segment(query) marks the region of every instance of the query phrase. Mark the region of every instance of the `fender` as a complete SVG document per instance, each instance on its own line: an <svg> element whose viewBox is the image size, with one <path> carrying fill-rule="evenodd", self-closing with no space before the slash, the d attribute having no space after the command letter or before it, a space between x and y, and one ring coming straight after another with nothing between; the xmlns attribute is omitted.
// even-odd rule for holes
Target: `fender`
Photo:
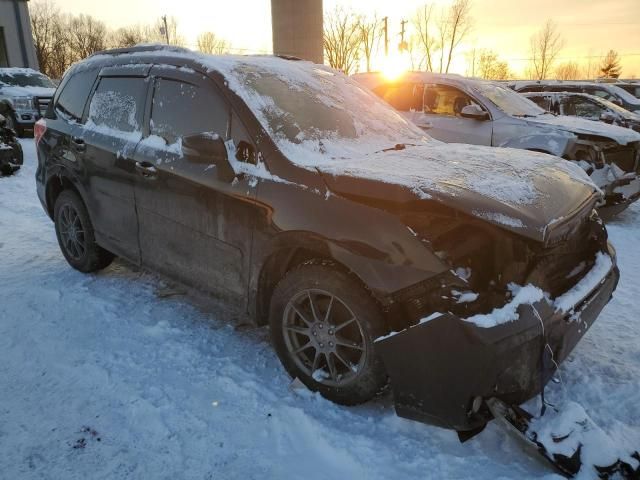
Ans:
<svg viewBox="0 0 640 480"><path fill-rule="evenodd" d="M558 135L556 131L549 129L546 131L540 131L537 130L533 133L528 135L509 138L496 146L504 147L538 151L562 157L564 157L572 150L572 146L577 138L573 135L568 136L562 135Z"/></svg>
<svg viewBox="0 0 640 480"><path fill-rule="evenodd" d="M88 194L77 174L67 167L61 164L57 163L50 166L47 170L44 186L44 199L41 199L43 202L48 215L53 221L53 211L55 203L55 199L60 192L66 185L70 185L77 191L88 210L91 216L91 211L90 202L87 202ZM60 191L55 191L58 187Z"/></svg>

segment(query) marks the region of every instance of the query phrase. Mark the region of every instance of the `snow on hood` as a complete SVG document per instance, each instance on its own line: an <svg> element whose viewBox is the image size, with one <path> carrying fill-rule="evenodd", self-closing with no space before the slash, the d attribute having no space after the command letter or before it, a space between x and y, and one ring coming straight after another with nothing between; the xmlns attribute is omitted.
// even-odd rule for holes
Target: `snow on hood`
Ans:
<svg viewBox="0 0 640 480"><path fill-rule="evenodd" d="M516 149L486 147L460 144L431 143L398 151L379 152L354 158L326 161L315 166L324 175L329 187L338 193L349 193L350 189L361 189L356 193L361 197L366 187L358 186L357 179L366 179L404 187L418 198L436 200L506 229L543 242L547 227L563 217L568 217L594 195L597 189L585 172L579 166L558 157ZM376 184L370 184L371 195L375 196Z"/></svg>
<svg viewBox="0 0 640 480"><path fill-rule="evenodd" d="M49 97L53 97L55 92L55 88L42 87L28 86L20 87L22 86L4 86L0 84L0 92L3 96L14 97L34 97L38 96Z"/></svg>
<svg viewBox="0 0 640 480"><path fill-rule="evenodd" d="M596 135L609 138L623 145L633 142L640 141L640 134L628 128L617 126L576 117L566 116L555 116L550 114L546 114L531 118L527 118L528 122L540 124L553 125L564 129L573 133L591 135Z"/></svg>

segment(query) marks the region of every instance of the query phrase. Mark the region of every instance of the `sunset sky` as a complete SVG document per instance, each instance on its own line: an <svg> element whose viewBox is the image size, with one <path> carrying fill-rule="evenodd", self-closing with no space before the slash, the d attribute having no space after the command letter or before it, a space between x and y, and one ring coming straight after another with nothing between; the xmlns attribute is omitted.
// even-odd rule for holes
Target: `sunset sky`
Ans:
<svg viewBox="0 0 640 480"><path fill-rule="evenodd" d="M608 49L617 50L621 56L624 77L640 77L640 0L473 0L474 30L460 49L454 63L455 73L466 73L467 53L474 47L492 49L504 60L509 62L511 70L518 76L523 76L529 54L529 38L548 18L552 18L562 29L566 44L558 61L575 60L586 64L590 55L597 64ZM186 39L189 47L195 48L197 34L208 29L230 41L235 53L271 53L270 0L110 0L106 2L88 2L84 0L56 0L57 5L65 12L90 14L102 20L113 28L138 23L150 23L163 14L176 17L180 32ZM424 0L324 0L325 12L332 10L338 4L357 13L389 16L391 47L397 45L401 18L409 19ZM438 0L430 3L449 4L447 0Z"/></svg>

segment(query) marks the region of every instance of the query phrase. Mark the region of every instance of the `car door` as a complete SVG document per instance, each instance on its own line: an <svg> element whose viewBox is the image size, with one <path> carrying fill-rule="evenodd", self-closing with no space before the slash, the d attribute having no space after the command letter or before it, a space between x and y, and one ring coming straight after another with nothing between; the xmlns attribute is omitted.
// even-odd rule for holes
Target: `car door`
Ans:
<svg viewBox="0 0 640 480"><path fill-rule="evenodd" d="M135 165L132 156L140 139L148 85L147 74L149 67L136 68L109 67L102 70L85 112L85 120L73 141L81 152L90 199L92 219L98 241L105 248L136 263L140 261L138 241L138 224L134 194L134 183L136 179Z"/></svg>
<svg viewBox="0 0 640 480"><path fill-rule="evenodd" d="M460 115L464 106L475 104L483 107L470 96L454 86L435 84L425 84L424 88L422 109L413 113L412 121L436 139L451 143L465 143L490 146L492 138L492 121L465 118Z"/></svg>
<svg viewBox="0 0 640 480"><path fill-rule="evenodd" d="M184 136L206 132L226 139L230 151L241 151L240 138L230 126L231 109L213 82L200 74L179 72L174 68L153 67L153 90L147 115L149 119L149 135L140 143L134 155L138 171L135 192L139 223L139 239L142 264L190 285L212 292L239 307L246 306L250 256L256 192L254 183L240 175L231 181L218 176L219 167L207 160L184 153L181 147L181 140Z"/></svg>

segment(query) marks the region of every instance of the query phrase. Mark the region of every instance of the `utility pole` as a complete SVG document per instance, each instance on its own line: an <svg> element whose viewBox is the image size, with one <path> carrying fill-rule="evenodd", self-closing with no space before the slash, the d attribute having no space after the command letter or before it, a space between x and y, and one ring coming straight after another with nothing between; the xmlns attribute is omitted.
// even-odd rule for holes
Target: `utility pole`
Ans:
<svg viewBox="0 0 640 480"><path fill-rule="evenodd" d="M383 19L384 25L383 30L384 28L384 37L385 57L389 56L388 55L388 18L386 15Z"/></svg>
<svg viewBox="0 0 640 480"><path fill-rule="evenodd" d="M399 47L399 49L402 53L402 51L407 50L407 45L404 39L405 31L405 26L408 21L406 20L401 20L401 31L400 35L401 37L401 41Z"/></svg>
<svg viewBox="0 0 640 480"><path fill-rule="evenodd" d="M167 19L166 15L165 15L161 17L163 21L164 27L164 32L167 45L169 45L169 36L167 23Z"/></svg>

